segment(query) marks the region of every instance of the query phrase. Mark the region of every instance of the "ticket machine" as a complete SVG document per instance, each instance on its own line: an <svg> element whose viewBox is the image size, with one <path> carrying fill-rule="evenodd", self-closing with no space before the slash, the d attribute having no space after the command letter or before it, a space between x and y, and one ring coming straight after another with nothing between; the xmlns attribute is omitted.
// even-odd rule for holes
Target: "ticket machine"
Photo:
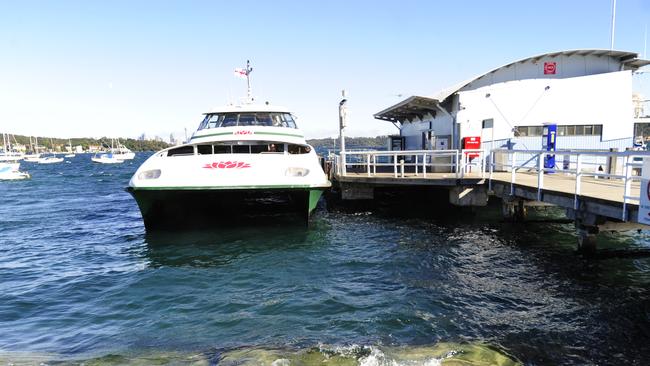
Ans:
<svg viewBox="0 0 650 366"><path fill-rule="evenodd" d="M542 150L549 151L556 151L557 124L552 124L544 124L543 128L542 139ZM549 169L555 169L555 155L549 154L544 156L544 168ZM546 171L546 173L554 173L554 171Z"/></svg>

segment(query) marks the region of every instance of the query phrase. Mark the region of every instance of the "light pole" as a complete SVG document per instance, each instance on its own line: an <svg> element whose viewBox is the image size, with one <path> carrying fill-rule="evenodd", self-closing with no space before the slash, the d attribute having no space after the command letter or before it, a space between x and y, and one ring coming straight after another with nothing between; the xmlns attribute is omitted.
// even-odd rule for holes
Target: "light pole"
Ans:
<svg viewBox="0 0 650 366"><path fill-rule="evenodd" d="M344 176L346 173L346 168L345 145L345 139L344 130L347 124L347 103L346 94L345 90L342 90L342 94L343 98L339 104L339 118L340 140L340 147L341 167L341 171Z"/></svg>

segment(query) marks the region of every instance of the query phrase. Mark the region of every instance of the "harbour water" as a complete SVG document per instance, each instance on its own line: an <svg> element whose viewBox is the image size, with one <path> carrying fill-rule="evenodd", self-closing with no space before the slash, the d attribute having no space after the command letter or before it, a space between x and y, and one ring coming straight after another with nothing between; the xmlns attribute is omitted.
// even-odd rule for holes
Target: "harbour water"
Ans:
<svg viewBox="0 0 650 366"><path fill-rule="evenodd" d="M288 222L270 224L250 222L209 231L146 235L136 204L123 187L145 156L140 154L131 162L113 165L92 164L88 155L78 155L68 163L45 165L23 163L21 168L30 172L32 180L0 183L0 364L143 364L301 365L320 364L362 365L613 364L645 364L650 361L650 257L611 257L588 259L576 255L572 224L542 222L517 225L500 222L498 211L434 219L385 215L371 210L344 210L320 205L309 229ZM650 248L650 232L605 235L605 246L634 250Z"/></svg>

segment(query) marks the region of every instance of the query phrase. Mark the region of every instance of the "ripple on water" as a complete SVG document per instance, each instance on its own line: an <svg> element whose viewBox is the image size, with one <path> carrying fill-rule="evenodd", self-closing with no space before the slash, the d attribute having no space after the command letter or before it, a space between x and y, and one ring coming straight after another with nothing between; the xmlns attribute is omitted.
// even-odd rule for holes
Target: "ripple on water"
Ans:
<svg viewBox="0 0 650 366"><path fill-rule="evenodd" d="M529 224L520 226L501 223L491 217L430 219L386 217L369 210L356 213L318 210L309 229L283 222L199 231L146 234L136 204L123 189L143 156L134 165L101 166L79 159L60 167L28 166L34 179L18 184L0 182L3 199L0 239L0 349L9 352L29 352L23 355L43 362L84 360L84 364L202 364L240 364L320 362L361 365L463 364L462 355L472 355L497 362L497 355L531 364L587 364L640 363L650 357L647 345L650 340L650 259L641 257L586 260L574 254L573 227L561 224ZM647 248L649 232L605 237L605 247ZM22 355L0 355L0 363L20 361ZM363 346L313 348L317 344L358 344ZM498 216L498 208L485 216Z"/></svg>

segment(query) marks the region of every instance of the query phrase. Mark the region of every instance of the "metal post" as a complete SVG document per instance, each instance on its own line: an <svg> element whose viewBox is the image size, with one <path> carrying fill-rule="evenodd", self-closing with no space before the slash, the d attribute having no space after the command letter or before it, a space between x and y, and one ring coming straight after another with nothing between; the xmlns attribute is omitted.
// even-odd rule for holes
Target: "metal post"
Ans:
<svg viewBox="0 0 650 366"><path fill-rule="evenodd" d="M370 164L371 154L369 153L366 154L367 162L367 176L370 177L371 175L370 168Z"/></svg>
<svg viewBox="0 0 650 366"><path fill-rule="evenodd" d="M512 153L511 170L511 188L510 195L514 195L514 188L516 169L516 155L517 153L513 151Z"/></svg>
<svg viewBox="0 0 650 366"><path fill-rule="evenodd" d="M486 159L486 155L484 150L482 150L480 151L481 161L481 178L484 179L485 177Z"/></svg>
<svg viewBox="0 0 650 366"><path fill-rule="evenodd" d="M492 182L494 166L493 161L494 163L495 152L492 150L490 153L490 162L489 171L488 190L491 191L492 191Z"/></svg>
<svg viewBox="0 0 650 366"><path fill-rule="evenodd" d="M375 154L372 155L373 161L373 173L376 177L377 160L376 162L377 155Z"/></svg>
<svg viewBox="0 0 650 366"><path fill-rule="evenodd" d="M344 130L347 125L347 99L345 99L346 94L345 90L342 90L342 94L343 98L339 104L339 114L340 136L340 155L344 157L345 153L345 139ZM346 169L345 160L343 160L344 164L342 165L343 171L343 175L347 174L346 173Z"/></svg>
<svg viewBox="0 0 650 366"><path fill-rule="evenodd" d="M401 178L404 178L405 174L404 176L404 159L401 159L400 162Z"/></svg>
<svg viewBox="0 0 650 366"><path fill-rule="evenodd" d="M423 153L422 168L423 173L423 177L426 178L427 176L426 165L426 161L427 153Z"/></svg>
<svg viewBox="0 0 650 366"><path fill-rule="evenodd" d="M537 200L541 202L541 200L543 185L544 165L543 167L544 156L545 152L544 154L543 152L538 154L538 174L537 189L538 187L537 194Z"/></svg>
<svg viewBox="0 0 650 366"><path fill-rule="evenodd" d="M625 176L624 185L623 202L622 215L621 219L624 221L628 221L627 218L627 210L628 196L631 189L631 170L629 164L629 155L625 155L623 160ZM643 194L645 193L640 193Z"/></svg>
<svg viewBox="0 0 650 366"><path fill-rule="evenodd" d="M413 154L414 160L415 160L414 164L415 172L415 176L416 176L420 175L418 173L418 156L417 154Z"/></svg>
<svg viewBox="0 0 650 366"><path fill-rule="evenodd" d="M394 177L397 178L397 161L398 155L394 153L393 156L394 173Z"/></svg>
<svg viewBox="0 0 650 366"><path fill-rule="evenodd" d="M578 154L577 153L576 166L576 183L575 187L574 204L574 210L578 210L578 196L580 195L581 189L581 178L582 158L581 160L582 155Z"/></svg>

